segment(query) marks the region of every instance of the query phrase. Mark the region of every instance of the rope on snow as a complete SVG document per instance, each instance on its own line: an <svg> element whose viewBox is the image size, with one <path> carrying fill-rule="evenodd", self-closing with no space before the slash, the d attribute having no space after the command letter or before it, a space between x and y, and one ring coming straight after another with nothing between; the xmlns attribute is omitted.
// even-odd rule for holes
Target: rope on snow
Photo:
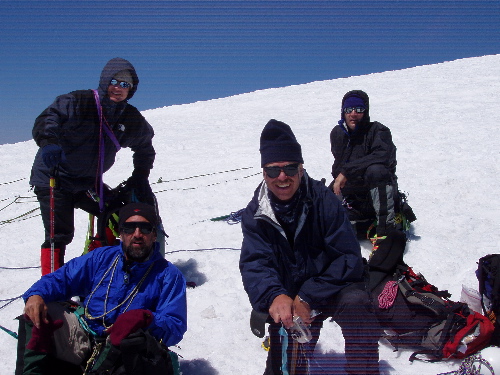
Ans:
<svg viewBox="0 0 500 375"><path fill-rule="evenodd" d="M0 183L0 185L5 185L10 184L21 181L26 179L26 177L22 178L15 180L7 182L4 182Z"/></svg>
<svg viewBox="0 0 500 375"><path fill-rule="evenodd" d="M13 218L5 220L0 221L0 226L18 221L22 221L30 219L34 217L40 216L40 214L37 214L33 216L25 217L28 215L40 209L41 208L37 207L24 213Z"/></svg>
<svg viewBox="0 0 500 375"><path fill-rule="evenodd" d="M262 173L260 172L246 176L244 176L239 178L235 178L230 180L222 181L202 186L196 187L185 188L181 188L173 189L175 188L161 190L153 192L155 193L155 194L167 191L181 191L194 190L203 187L209 187L219 185L226 182L235 181L242 179L248 178L259 175Z"/></svg>
<svg viewBox="0 0 500 375"><path fill-rule="evenodd" d="M254 167L241 167L243 168L239 168L223 171L221 171L204 174L191 176L183 178L176 179L163 181L161 177L159 178L157 182L150 183L152 184L150 185L157 184L171 182L182 181L195 178L209 176L219 174L232 172L242 170L251 169Z"/></svg>

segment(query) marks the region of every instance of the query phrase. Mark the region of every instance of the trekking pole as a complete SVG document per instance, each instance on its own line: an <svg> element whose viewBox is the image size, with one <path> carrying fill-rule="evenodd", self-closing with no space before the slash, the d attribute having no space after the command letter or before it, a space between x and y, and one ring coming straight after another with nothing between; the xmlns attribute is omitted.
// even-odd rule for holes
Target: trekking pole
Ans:
<svg viewBox="0 0 500 375"><path fill-rule="evenodd" d="M54 196L55 180L55 166L50 172L49 182L50 190L50 217L49 215L50 221L50 271L51 273L55 271L55 200Z"/></svg>

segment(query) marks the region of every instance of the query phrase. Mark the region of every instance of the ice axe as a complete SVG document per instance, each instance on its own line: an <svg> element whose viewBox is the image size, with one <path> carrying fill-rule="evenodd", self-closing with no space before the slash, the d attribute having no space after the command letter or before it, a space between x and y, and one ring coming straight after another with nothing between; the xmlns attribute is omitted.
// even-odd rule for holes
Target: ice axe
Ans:
<svg viewBox="0 0 500 375"><path fill-rule="evenodd" d="M50 223L50 271L51 273L55 271L55 204L54 191L56 183L55 173L58 166L51 168L49 177L50 197L49 203L50 207L50 213L49 217Z"/></svg>

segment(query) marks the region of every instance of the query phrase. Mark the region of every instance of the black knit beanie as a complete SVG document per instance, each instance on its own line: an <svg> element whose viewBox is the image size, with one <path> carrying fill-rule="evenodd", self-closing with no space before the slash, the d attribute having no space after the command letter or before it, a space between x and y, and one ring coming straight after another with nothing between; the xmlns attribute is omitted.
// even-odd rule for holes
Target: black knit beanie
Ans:
<svg viewBox="0 0 500 375"><path fill-rule="evenodd" d="M142 203L130 203L120 209L119 214L119 226L121 227L124 222L131 217L136 215L144 217L148 221L155 227L158 225L157 215L154 207L150 205Z"/></svg>
<svg viewBox="0 0 500 375"><path fill-rule="evenodd" d="M297 141L289 125L277 120L271 119L266 125L262 131L260 141L261 167L264 167L266 164L274 162L287 162L285 161L304 163L302 156L300 144Z"/></svg>

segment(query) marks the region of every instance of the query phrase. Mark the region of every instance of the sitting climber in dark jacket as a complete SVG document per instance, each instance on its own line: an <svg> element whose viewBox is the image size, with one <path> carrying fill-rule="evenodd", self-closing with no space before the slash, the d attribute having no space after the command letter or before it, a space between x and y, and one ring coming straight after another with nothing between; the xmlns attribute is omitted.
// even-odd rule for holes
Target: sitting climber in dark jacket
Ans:
<svg viewBox="0 0 500 375"><path fill-rule="evenodd" d="M330 133L331 151L335 159L332 168L333 181L331 187L335 194L340 197L348 212L351 223L365 223L364 230L371 224L376 221L376 233L373 239L374 243L384 238L391 230L401 229L400 218L397 214L401 209L401 201L397 183L396 168L396 147L393 142L390 129L379 122L370 122L369 105L369 98L367 94L360 90L350 91L344 95L341 106L341 119ZM363 226L359 224L358 229Z"/></svg>

